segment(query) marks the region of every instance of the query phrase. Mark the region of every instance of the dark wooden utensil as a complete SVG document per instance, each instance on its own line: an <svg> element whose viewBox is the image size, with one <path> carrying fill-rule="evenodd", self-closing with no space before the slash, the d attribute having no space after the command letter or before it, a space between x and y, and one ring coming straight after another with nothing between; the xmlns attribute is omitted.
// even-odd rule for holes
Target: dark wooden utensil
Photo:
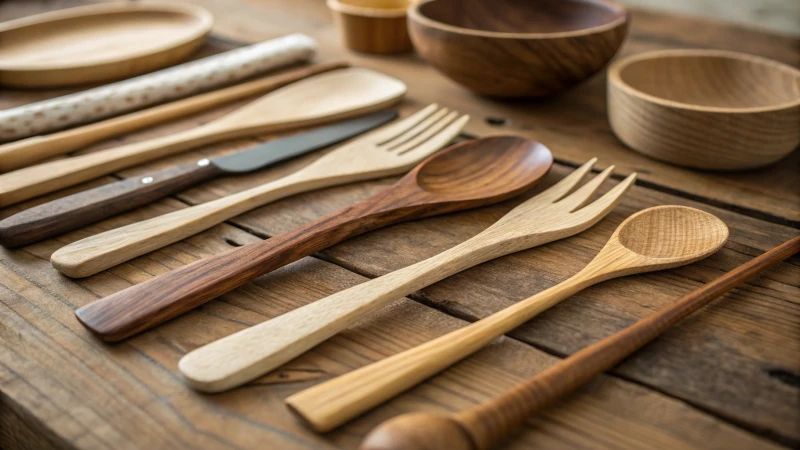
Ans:
<svg viewBox="0 0 800 450"><path fill-rule="evenodd" d="M450 450L486 450L517 428L533 413L539 411L560 397L572 391L614 365L658 336L670 327L719 296L735 288L770 267L800 251L800 237L796 237L738 267L729 273L683 297L672 304L626 328L574 354L524 382L491 401L450 417L419 413L402 415L386 422L371 432L362 443L361 450L430 450L446 448Z"/></svg>
<svg viewBox="0 0 800 450"><path fill-rule="evenodd" d="M127 289L78 309L76 315L81 323L105 341L117 341L161 323L227 292L268 272L354 236L399 222L477 207L507 199L533 186L548 170L552 163L552 154L543 144L516 137L499 136L465 142L454 146L428 158L395 184L368 199L293 230L260 242L241 247L194 263Z"/></svg>
<svg viewBox="0 0 800 450"><path fill-rule="evenodd" d="M218 177L252 172L296 156L336 143L374 128L396 118L396 111L382 111L356 119L349 120L294 136L265 143L232 154L211 159L204 158L192 163L172 167L144 176L125 179L64 197L30 208L0 221L0 245L9 248L22 246L65 233L147 204L166 196Z"/></svg>

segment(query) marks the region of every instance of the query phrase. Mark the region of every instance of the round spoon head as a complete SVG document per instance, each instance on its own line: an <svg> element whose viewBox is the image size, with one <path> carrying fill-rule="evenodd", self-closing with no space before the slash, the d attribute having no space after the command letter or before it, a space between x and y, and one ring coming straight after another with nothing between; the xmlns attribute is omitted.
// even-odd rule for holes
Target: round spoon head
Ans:
<svg viewBox="0 0 800 450"><path fill-rule="evenodd" d="M553 158L548 148L538 142L514 136L498 136L466 141L431 157L420 165L416 172L416 182L420 188L430 194L443 200L459 200L484 199L495 201L516 195L530 188L546 174L552 165Z"/></svg>
<svg viewBox="0 0 800 450"><path fill-rule="evenodd" d="M607 268L604 272L614 272L615 276L670 268L692 263L713 254L727 241L728 229L724 222L712 214L693 208L681 206L661 206L646 209L633 215L620 224L611 239L595 260L606 258Z"/></svg>

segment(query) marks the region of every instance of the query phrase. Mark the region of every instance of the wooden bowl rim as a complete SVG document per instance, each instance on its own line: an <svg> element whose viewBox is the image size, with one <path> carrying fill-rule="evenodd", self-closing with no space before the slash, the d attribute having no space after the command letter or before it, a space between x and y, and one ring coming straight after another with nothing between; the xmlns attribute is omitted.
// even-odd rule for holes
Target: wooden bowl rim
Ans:
<svg viewBox="0 0 800 450"><path fill-rule="evenodd" d="M800 106L800 96L794 100L767 106L747 107L726 107L706 106L669 100L643 92L623 81L621 75L622 70L634 63L665 57L701 56L740 60L767 66L772 69L787 72L800 78L800 70L778 61L754 55L733 51L710 49L672 49L668 50L658 50L636 54L616 61L608 70L608 86L622 90L631 95L639 97L649 102L670 108L704 112L739 114L778 111Z"/></svg>
<svg viewBox="0 0 800 450"><path fill-rule="evenodd" d="M597 4L613 7L621 14L613 20L598 26L569 31L540 33L519 33L490 31L459 27L438 21L423 15L419 10L421 6L440 0L425 0L412 4L408 10L408 15L410 19L427 26L455 33L481 37L505 39L556 39L585 36L600 33L623 26L628 22L630 13L624 6L609 0L582 0L586 3Z"/></svg>
<svg viewBox="0 0 800 450"><path fill-rule="evenodd" d="M411 1L408 2L409 6L402 8L379 8L361 7L344 3L338 0L327 0L327 6L332 10L338 12L356 16L360 16L376 18L396 18L405 17L408 9L411 5Z"/></svg>
<svg viewBox="0 0 800 450"><path fill-rule="evenodd" d="M92 4L57 10L20 18L0 23L0 33L23 27L35 25L46 22L114 13L142 11L180 13L198 19L197 31L183 39L170 42L168 46L163 46L155 50L133 55L127 55L90 64L82 63L68 64L59 66L58 70L69 70L87 68L117 63L156 54L186 45L210 33L214 23L214 18L210 11L200 6L182 2L169 2L150 0L141 0L133 2L117 2ZM15 65L0 67L3 72L43 71L40 65Z"/></svg>

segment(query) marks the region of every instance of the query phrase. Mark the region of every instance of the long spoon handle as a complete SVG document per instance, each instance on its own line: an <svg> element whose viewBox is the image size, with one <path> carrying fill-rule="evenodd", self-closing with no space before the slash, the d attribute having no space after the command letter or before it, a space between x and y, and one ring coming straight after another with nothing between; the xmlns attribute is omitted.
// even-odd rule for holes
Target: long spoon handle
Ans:
<svg viewBox="0 0 800 450"><path fill-rule="evenodd" d="M494 339L514 329L536 315L591 284L581 273L536 295L517 303L481 320L416 347L295 394L286 400L287 404L317 431L326 432L419 383L482 348Z"/></svg>
<svg viewBox="0 0 800 450"><path fill-rule="evenodd" d="M500 256L496 247L479 245L480 234L468 241L426 260L352 287L221 339L193 351L183 357L179 363L180 372L193 388L206 392L219 392L244 384L291 360L355 323L361 318L408 294L481 262Z"/></svg>
<svg viewBox="0 0 800 450"><path fill-rule="evenodd" d="M183 151L202 145L218 141L223 137L211 124L177 133L145 141L74 157L49 162L0 175L0 207L5 206L67 187L154 159Z"/></svg>
<svg viewBox="0 0 800 450"><path fill-rule="evenodd" d="M800 251L800 237L796 237L752 260L681 298L672 304L620 331L570 356L491 401L461 413L455 418L468 432L479 449L487 449L519 426L532 414L540 410L558 398L574 390L602 372L608 369L661 334L667 329L714 299L740 285L770 267Z"/></svg>
<svg viewBox="0 0 800 450"><path fill-rule="evenodd" d="M389 217L373 210L374 204L367 200L290 231L263 241L230 250L169 272L77 309L76 314L81 323L105 341L118 341L175 317L264 274L356 235L381 226Z"/></svg>
<svg viewBox="0 0 800 450"><path fill-rule="evenodd" d="M0 146L0 172L15 170L48 157L76 150L98 141L148 126L208 109L221 104L274 90L291 83L317 74L349 66L343 61L317 64L292 70L275 76L263 77L254 80L147 109L91 124L42 136L36 136L6 144Z"/></svg>

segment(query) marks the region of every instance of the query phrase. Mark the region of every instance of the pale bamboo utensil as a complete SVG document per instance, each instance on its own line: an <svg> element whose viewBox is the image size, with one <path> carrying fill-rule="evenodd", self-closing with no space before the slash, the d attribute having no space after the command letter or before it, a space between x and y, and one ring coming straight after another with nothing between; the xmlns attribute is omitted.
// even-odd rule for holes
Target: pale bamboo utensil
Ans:
<svg viewBox="0 0 800 450"><path fill-rule="evenodd" d="M348 63L340 62L317 64L292 70L275 76L265 77L222 89L202 94L76 128L41 136L36 136L5 144L0 146L0 172L6 172L24 167L49 157L70 152L108 138L212 108L219 105L252 96L269 92L296 81L324 72L347 67Z"/></svg>
<svg viewBox="0 0 800 450"><path fill-rule="evenodd" d="M399 80L368 69L348 68L318 75L289 85L273 92L221 118L196 128L146 141L47 163L0 175L0 206L4 206L86 181L124 168L207 144L257 134L313 125L362 114L384 108L399 100L406 93L406 86Z"/></svg>
<svg viewBox="0 0 800 450"><path fill-rule="evenodd" d="M354 323L361 318L395 300L465 269L498 257L573 235L590 227L604 217L618 202L623 194L634 181L635 175L630 176L593 204L581 208L612 171L613 165L572 194L567 195L591 169L596 160L593 159L551 188L518 206L485 231L457 246L426 260L350 288L192 351L180 360L179 370L193 388L208 392L217 392L240 385L282 365Z"/></svg>
<svg viewBox="0 0 800 450"><path fill-rule="evenodd" d="M408 171L420 161L444 146L458 134L468 120L466 116L430 105L410 117L382 128L332 151L308 166L283 178L232 195L95 235L61 248L51 256L51 262L56 269L70 277L86 277L195 234L242 213L276 200L296 194L326 187L398 174ZM396 150L389 143L397 144Z"/></svg>
<svg viewBox="0 0 800 450"><path fill-rule="evenodd" d="M726 241L728 234L727 226L715 216L693 208L678 206L660 206L646 209L629 217L619 226L603 249L586 267L568 280L472 324L421 345L289 397L285 402L317 431L328 431L428 378L480 349L497 337L510 331L566 298L594 284L622 276L676 267L698 261L717 251ZM450 436L449 449L464 448L484 448L507 431L506 425L527 400L520 396L505 408L498 408L490 414L459 416L458 424L463 424L474 440L462 439L468 446L454 438L464 435ZM435 431L440 436L460 428L453 422L454 426ZM401 448L434 448L422 446Z"/></svg>
<svg viewBox="0 0 800 450"><path fill-rule="evenodd" d="M661 334L670 327L719 296L733 289L770 267L800 251L800 237L796 237L738 267L732 271L688 294L670 305L626 328L568 357L516 386L498 398L452 417L443 417L427 414L407 414L385 422L367 436L361 446L361 450L421 450L445 448L456 450L475 450L489 448L495 441L500 440L519 426L528 416L541 410L558 398L574 390L595 376L610 368Z"/></svg>

